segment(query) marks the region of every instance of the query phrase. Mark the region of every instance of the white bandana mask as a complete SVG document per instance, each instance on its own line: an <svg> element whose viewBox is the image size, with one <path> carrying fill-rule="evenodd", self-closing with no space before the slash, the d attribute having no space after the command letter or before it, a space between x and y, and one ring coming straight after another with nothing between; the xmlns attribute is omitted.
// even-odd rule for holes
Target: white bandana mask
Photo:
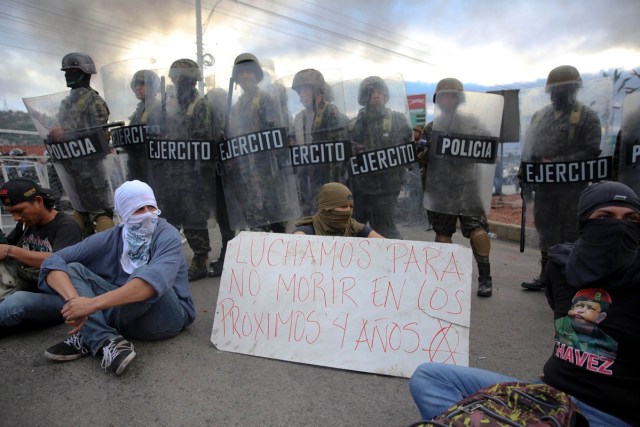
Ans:
<svg viewBox="0 0 640 427"><path fill-rule="evenodd" d="M124 244L123 247L123 253L121 259L121 265L124 271L130 274L137 268L148 263L150 254L150 247L151 239L158 223L158 218L161 212L158 208L152 212L146 212L142 214L129 216L126 221L123 227L122 234Z"/></svg>

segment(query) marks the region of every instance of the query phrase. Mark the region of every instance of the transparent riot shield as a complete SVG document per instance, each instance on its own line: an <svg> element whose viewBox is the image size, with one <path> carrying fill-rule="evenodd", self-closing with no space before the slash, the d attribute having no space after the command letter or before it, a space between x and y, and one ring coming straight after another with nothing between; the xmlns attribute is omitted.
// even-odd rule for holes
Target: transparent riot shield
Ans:
<svg viewBox="0 0 640 427"><path fill-rule="evenodd" d="M618 167L619 181L631 187L636 193L640 193L640 93L633 93L626 96L623 102L622 111L622 118L620 134L619 161Z"/></svg>
<svg viewBox="0 0 640 427"><path fill-rule="evenodd" d="M367 223L375 230L387 238L402 238L397 226L399 222L416 221L419 217L421 186L418 167L410 122L404 82L400 74L389 76L370 76L355 82L345 82L345 92L346 110L356 115L348 123L349 139L352 145L352 155L348 161L349 178L348 182L354 196L354 218L363 223Z"/></svg>
<svg viewBox="0 0 640 427"><path fill-rule="evenodd" d="M531 224L531 213L538 236L540 249L545 251L554 244L575 241L579 235L576 212L580 192L593 182L612 178L612 148L608 137L612 112L612 84L608 78L581 82L572 88L565 83L561 85L528 89L520 91L520 109L522 129L522 161L519 172L527 214L526 223ZM561 95L571 88L572 95L558 96L553 94L557 87Z"/></svg>
<svg viewBox="0 0 640 427"><path fill-rule="evenodd" d="M491 206L491 198L504 102L502 95L464 91L440 92L436 95L434 115L431 134L429 138L430 147L428 157L424 201L424 206L429 211L448 214L468 216L482 216L488 214Z"/></svg>
<svg viewBox="0 0 640 427"><path fill-rule="evenodd" d="M226 138L218 147L222 180L230 224L233 229L261 229L281 232L285 232L285 222L299 218L301 213L293 170L289 158L287 134L290 115L283 92L283 86L277 83L273 71L266 66L270 61L261 61L260 78L239 78L231 82L230 87L233 93L228 93L231 98Z"/></svg>
<svg viewBox="0 0 640 427"><path fill-rule="evenodd" d="M157 73L157 64L153 58L120 61L102 66L100 73L103 84L104 97L110 109L112 119L125 122L125 126L118 127L111 130L111 141L115 151L116 173L122 181L135 179L147 182L149 178L146 139L148 118L151 111L159 101L160 78Z"/></svg>
<svg viewBox="0 0 640 427"><path fill-rule="evenodd" d="M208 235L209 221L212 217L212 201L215 196L214 182L215 166L215 147L212 130L212 113L208 101L198 93L196 86L200 73L196 68L158 69L160 82L158 100L148 102L146 108L149 112L146 128L146 140L149 177L149 184L153 189L164 218L177 228L183 228L189 244L196 254L208 252L209 240Z"/></svg>
<svg viewBox="0 0 640 427"><path fill-rule="evenodd" d="M289 110L292 114L292 123L288 129L290 161L294 169L303 216L312 215L317 211L317 195L323 184L330 182L345 183L347 178L347 161L350 156L351 147L347 137L347 116L343 113L344 105L335 104L334 93L343 87L339 72L333 71L321 72L315 69L304 69L293 75L279 80L280 85L287 88Z"/></svg>
<svg viewBox="0 0 640 427"><path fill-rule="evenodd" d="M89 89L83 88L49 95L22 99L44 143L49 157L53 163L58 176L74 210L81 212L92 212L111 211L114 205L111 179L115 163L108 142L108 123L104 120L99 119L92 101L93 96Z"/></svg>

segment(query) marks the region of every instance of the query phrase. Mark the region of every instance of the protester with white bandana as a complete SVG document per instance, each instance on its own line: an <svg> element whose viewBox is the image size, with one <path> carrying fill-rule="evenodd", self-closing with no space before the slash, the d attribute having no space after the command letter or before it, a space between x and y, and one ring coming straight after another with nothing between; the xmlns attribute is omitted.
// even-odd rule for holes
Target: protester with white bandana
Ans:
<svg viewBox="0 0 640 427"><path fill-rule="evenodd" d="M78 244L60 251L50 257L42 264L39 286L42 291L62 296L66 302L61 312L66 323L72 327L69 338L45 351L45 357L55 361L68 361L77 359L91 352L95 356L102 353L102 367L120 376L136 355L133 344L126 339L161 340L176 336L195 319L195 310L188 284L187 269L177 229L159 217L160 213L152 189L145 183L138 181L127 181L115 191L115 208L122 221L119 226L91 236Z"/></svg>

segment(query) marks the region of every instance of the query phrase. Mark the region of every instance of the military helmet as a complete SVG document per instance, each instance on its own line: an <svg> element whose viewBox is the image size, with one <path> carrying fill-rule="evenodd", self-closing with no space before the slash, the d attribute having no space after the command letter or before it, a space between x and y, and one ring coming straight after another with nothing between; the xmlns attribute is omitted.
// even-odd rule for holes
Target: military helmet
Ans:
<svg viewBox="0 0 640 427"><path fill-rule="evenodd" d="M318 70L312 69L304 69L295 74L292 84L292 89L298 91L300 88L300 86L307 85L311 86L317 89L324 90L325 86L325 81L323 76Z"/></svg>
<svg viewBox="0 0 640 427"><path fill-rule="evenodd" d="M62 62L61 70L66 71L70 69L78 69L87 74L95 74L97 73L95 65L91 57L84 53L77 52L73 52L68 54L63 57Z"/></svg>
<svg viewBox="0 0 640 427"><path fill-rule="evenodd" d="M455 78L446 78L441 80L437 83L435 91L433 97L433 102L435 103L437 94L442 91L447 92L459 92L459 97L462 102L464 99L464 88L463 83L459 80Z"/></svg>
<svg viewBox="0 0 640 427"><path fill-rule="evenodd" d="M140 84L144 85L147 90L151 90L154 94L158 92L160 80L158 76L154 71L150 70L143 69L135 72L132 78L130 85L131 89L134 90L136 85Z"/></svg>
<svg viewBox="0 0 640 427"><path fill-rule="evenodd" d="M238 66L241 64L251 65L252 71L256 74L258 82L262 81L264 74L261 66L256 56L250 53L242 53L235 58L232 74L233 81L237 81L237 79L240 67Z"/></svg>
<svg viewBox="0 0 640 427"><path fill-rule="evenodd" d="M574 83L577 87L581 87L582 83L581 77L578 71L575 67L568 65L564 65L555 68L551 70L547 78L545 90L549 92L550 88L556 85Z"/></svg>
<svg viewBox="0 0 640 427"><path fill-rule="evenodd" d="M169 76L171 80L175 81L181 77L187 77L196 80L201 80L202 76L199 68L196 62L190 59L184 58L176 60L172 63L169 72Z"/></svg>
<svg viewBox="0 0 640 427"><path fill-rule="evenodd" d="M358 101L360 105L365 106L367 105L370 99L371 90L376 88L384 92L385 98L385 103L389 98L389 91L387 86L383 79L377 76L371 76L366 78L361 82L358 95Z"/></svg>

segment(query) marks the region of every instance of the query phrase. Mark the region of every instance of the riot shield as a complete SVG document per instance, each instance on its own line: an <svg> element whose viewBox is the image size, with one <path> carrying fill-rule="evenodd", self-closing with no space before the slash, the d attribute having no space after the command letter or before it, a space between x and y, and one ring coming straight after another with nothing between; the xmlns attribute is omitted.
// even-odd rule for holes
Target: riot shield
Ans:
<svg viewBox="0 0 640 427"><path fill-rule="evenodd" d="M233 229L267 229L284 233L286 221L299 218L301 214L293 169L290 163L287 138L287 118L290 117L281 86L276 84L273 71L266 67L267 61L261 61L260 78L254 80L232 79L230 86L233 93L229 93L230 99L235 100L230 107L226 138L218 147L223 186L230 223Z"/></svg>
<svg viewBox="0 0 640 427"><path fill-rule="evenodd" d="M354 196L354 218L363 223L368 223L375 230L387 238L401 238L396 222L416 221L419 217L421 184L409 116L407 100L402 76L398 74L382 78L378 76L370 76L355 82L345 82L346 111L357 112L348 125L349 138L352 145L352 155L348 161L349 183Z"/></svg>
<svg viewBox="0 0 640 427"><path fill-rule="evenodd" d="M535 228L538 234L540 250L545 251L554 244L575 241L578 236L576 212L580 192L593 182L612 178L611 145L607 140L612 112L612 85L610 79L597 79L573 84L573 89L567 84L528 89L520 91L520 110L523 135L522 160L519 172L522 183L523 198L527 204L527 214L533 213ZM562 93L570 88L572 95L566 99L553 94L556 89Z"/></svg>
<svg viewBox="0 0 640 427"><path fill-rule="evenodd" d="M91 100L91 96L87 89L83 88L34 98L23 98L24 103L37 130L43 140L49 157L53 163L58 176L74 210L81 212L94 212L109 211L113 209L113 187L110 181L115 163L109 146L106 120L102 124L97 118Z"/></svg>
<svg viewBox="0 0 640 427"><path fill-rule="evenodd" d="M126 122L126 126L111 129L111 140L116 156L116 171L123 181L136 179L144 182L148 182L148 163L146 145L147 123L150 111L158 104L160 80L156 70L158 66L153 59L140 59L115 62L101 67L101 74L105 99L109 106L112 119Z"/></svg>
<svg viewBox="0 0 640 427"><path fill-rule="evenodd" d="M424 207L430 211L448 214L468 216L482 216L488 214L491 206L491 200L504 101L501 95L465 91L450 93L443 92L436 94L434 117L429 143L428 163L424 196Z"/></svg>
<svg viewBox="0 0 640 427"><path fill-rule="evenodd" d="M153 189L164 218L175 227L184 229L188 241L195 253L209 252L206 248L197 249L198 245L203 244L208 248L208 232L201 233L209 228L209 220L212 216L212 201L215 196L214 184L215 164L215 146L212 133L212 114L209 104L205 98L199 95L196 86L200 70L185 68L157 70L160 81L158 101L150 101L147 106L149 116L146 125L146 143L149 178L149 184ZM178 84L182 79L181 74L187 74L186 84Z"/></svg>
<svg viewBox="0 0 640 427"><path fill-rule="evenodd" d="M348 120L344 112L344 105L335 104L334 93L342 87L341 75L335 71L323 72L313 69L304 69L279 81L282 86L287 88L288 105L293 117L288 136L289 142L290 161L295 174L303 216L312 215L317 211L317 195L323 184L330 182L346 183L347 175L346 163L350 155L350 144L347 138L346 124Z"/></svg>
<svg viewBox="0 0 640 427"><path fill-rule="evenodd" d="M633 93L626 96L623 102L622 111L622 118L620 134L619 161L618 167L619 181L627 185L631 188L638 194L640 194L640 93Z"/></svg>

